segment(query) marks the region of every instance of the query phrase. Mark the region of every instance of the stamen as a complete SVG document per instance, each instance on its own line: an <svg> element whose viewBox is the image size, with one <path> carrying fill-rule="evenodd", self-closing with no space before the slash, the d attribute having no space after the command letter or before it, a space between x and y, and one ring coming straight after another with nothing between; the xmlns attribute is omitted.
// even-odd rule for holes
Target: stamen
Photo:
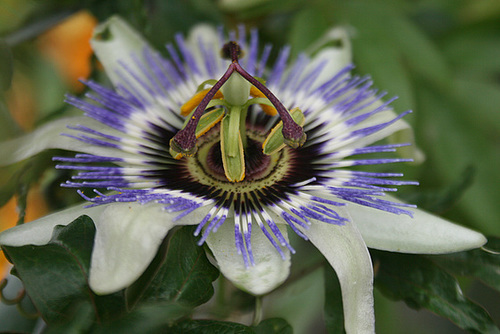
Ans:
<svg viewBox="0 0 500 334"><path fill-rule="evenodd" d="M264 104L260 104L260 106L265 113L270 116L274 116L277 115L277 111L276 108ZM255 97L262 98L266 96L259 90L254 86L251 86L250 91L250 95L253 97Z"/></svg>
<svg viewBox="0 0 500 334"><path fill-rule="evenodd" d="M191 99L181 106L181 115L184 116L188 116L194 108L198 106L206 95L207 95L210 90L211 89L205 89L201 91L196 93ZM223 95L221 91L217 91L212 99L222 99Z"/></svg>

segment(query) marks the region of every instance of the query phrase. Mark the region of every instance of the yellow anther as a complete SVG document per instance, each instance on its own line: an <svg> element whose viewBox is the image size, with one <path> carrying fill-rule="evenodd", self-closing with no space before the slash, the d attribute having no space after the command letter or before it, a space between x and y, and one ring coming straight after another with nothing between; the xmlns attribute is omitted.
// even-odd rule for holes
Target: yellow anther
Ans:
<svg viewBox="0 0 500 334"><path fill-rule="evenodd" d="M277 115L277 110L273 107L268 105L262 104L260 104L261 107L264 112L268 115L273 116ZM250 90L250 94L252 97L265 98L267 97L258 89L254 86L251 86Z"/></svg>
<svg viewBox="0 0 500 334"><path fill-rule="evenodd" d="M182 116L186 116L190 114L201 102L210 89L206 89L197 93L188 101L183 105L181 107L181 114ZM213 98L214 99L219 99L223 98L223 96L222 92L218 91L217 91Z"/></svg>

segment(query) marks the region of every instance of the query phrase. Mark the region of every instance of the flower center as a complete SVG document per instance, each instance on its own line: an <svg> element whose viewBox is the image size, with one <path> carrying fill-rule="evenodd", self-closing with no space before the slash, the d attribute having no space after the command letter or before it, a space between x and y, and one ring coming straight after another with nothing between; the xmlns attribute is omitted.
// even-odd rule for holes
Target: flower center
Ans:
<svg viewBox="0 0 500 334"><path fill-rule="evenodd" d="M245 164L245 180L249 181L261 178L266 176L271 160L270 156L264 154L261 148L262 143L249 139L247 145L244 158ZM220 141L210 147L207 157L207 166L209 170L223 180L225 179L225 173L223 164L223 160Z"/></svg>
<svg viewBox="0 0 500 334"><path fill-rule="evenodd" d="M294 148L301 147L307 138L302 128L305 121L304 116L298 108L288 111L283 105L261 81L252 76L242 68L238 61L243 52L236 42L228 42L221 51L223 57L231 60L229 67L218 81L208 80L200 85L197 93L181 107L181 115L188 116L185 125L170 141L170 152L174 158L180 159L184 156L189 157L197 155L197 140L216 125L220 124L220 139L217 143L213 143L202 160L211 161L207 166L215 175L221 175L221 168L226 181L240 182L246 178L253 179L267 169L273 159L265 157L277 153L287 146ZM246 127L248 108L254 104L266 105L261 109L268 114L278 113L281 120L272 130L266 138L248 140L248 132ZM213 86L208 89L204 89L207 84Z"/></svg>
<svg viewBox="0 0 500 334"><path fill-rule="evenodd" d="M289 161L292 157L287 149L268 155L264 154L262 150L262 144L265 138L263 135L256 131L248 130L248 137L245 158L245 179L237 183L228 180L224 169L220 138L218 129L215 128L208 133L199 140L197 153L192 157L187 158L186 165L190 175L200 183L206 186L212 187L226 191L236 193L244 193L267 187L272 186L282 179L288 174L290 167Z"/></svg>

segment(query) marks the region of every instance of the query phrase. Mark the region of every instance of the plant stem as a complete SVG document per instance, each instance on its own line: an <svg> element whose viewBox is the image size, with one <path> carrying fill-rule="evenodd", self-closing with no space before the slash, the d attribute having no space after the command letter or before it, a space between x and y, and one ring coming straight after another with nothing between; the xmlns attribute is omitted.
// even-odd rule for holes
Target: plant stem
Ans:
<svg viewBox="0 0 500 334"><path fill-rule="evenodd" d="M257 326L262 320L263 315L262 300L262 296L256 296L255 303L255 308L254 317L252 322L252 326Z"/></svg>

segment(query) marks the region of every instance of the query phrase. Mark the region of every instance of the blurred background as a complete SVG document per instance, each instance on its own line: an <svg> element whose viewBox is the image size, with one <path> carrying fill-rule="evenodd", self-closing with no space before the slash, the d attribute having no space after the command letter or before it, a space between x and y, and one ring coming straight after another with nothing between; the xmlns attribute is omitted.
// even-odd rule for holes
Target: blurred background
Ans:
<svg viewBox="0 0 500 334"><path fill-rule="evenodd" d="M371 75L377 87L399 97L393 104L398 113L410 109L415 112L405 119L414 126L418 144L427 156L423 165L407 165L404 171L408 179L418 180L421 186L403 190L402 197L444 217L492 236L500 233L500 0L246 0L133 0L111 1L85 0L0 0L0 140L9 139L29 131L51 119L77 112L63 103L65 93L82 94L84 88L77 79L103 76L88 43L94 25L112 15L119 14L144 34L154 47L161 51L177 31L186 33L192 25L204 22L231 28L241 23L259 29L262 43L270 42L277 46L272 56L276 56L279 46L290 44L294 56L307 49L331 27L340 26L347 27L351 37L356 72ZM75 201L77 197L59 189L58 185L64 176L54 170L52 162L43 156L37 157L39 164L9 166L0 170L0 231L14 225L20 220L28 221ZM379 333L464 333L459 328L429 312L412 310L403 303L390 301L377 292L376 297L377 327ZM487 307L495 321L500 324L500 294L479 282L462 278L468 297ZM7 272L7 263L1 258L0 271Z"/></svg>

